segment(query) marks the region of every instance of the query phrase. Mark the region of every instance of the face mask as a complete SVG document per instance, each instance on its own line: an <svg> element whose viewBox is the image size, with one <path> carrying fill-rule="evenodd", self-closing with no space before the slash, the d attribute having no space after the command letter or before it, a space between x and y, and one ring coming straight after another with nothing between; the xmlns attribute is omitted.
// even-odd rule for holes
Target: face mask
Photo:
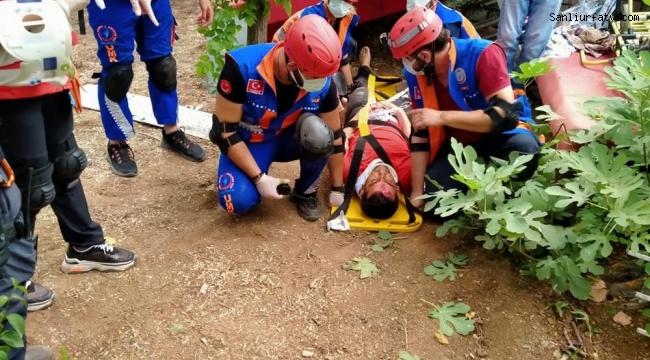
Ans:
<svg viewBox="0 0 650 360"><path fill-rule="evenodd" d="M424 75L424 72L422 71L416 71L413 67L413 62L418 60L415 60L412 62L407 59L408 58L403 58L402 60L405 68L408 72L414 75Z"/></svg>
<svg viewBox="0 0 650 360"><path fill-rule="evenodd" d="M338 0L330 0L328 3L328 8L334 17L338 18L342 18L346 16L352 9L353 7L354 6L346 2Z"/></svg>
<svg viewBox="0 0 650 360"><path fill-rule="evenodd" d="M296 78L294 74L296 72L289 72L292 79L298 86L299 87L308 92L317 92L323 89L326 83L327 79L328 78L305 79L300 70L296 70L301 78L303 86L298 85L301 83Z"/></svg>
<svg viewBox="0 0 650 360"><path fill-rule="evenodd" d="M430 2L430 0L407 0L407 8L406 6L407 11L411 11L413 9L417 7L426 7Z"/></svg>

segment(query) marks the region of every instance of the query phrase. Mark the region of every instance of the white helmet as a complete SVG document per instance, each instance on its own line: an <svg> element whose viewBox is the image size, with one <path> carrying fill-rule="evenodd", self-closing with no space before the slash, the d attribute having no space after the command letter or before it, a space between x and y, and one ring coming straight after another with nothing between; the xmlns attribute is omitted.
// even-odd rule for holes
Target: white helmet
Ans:
<svg viewBox="0 0 650 360"><path fill-rule="evenodd" d="M72 48L72 38L71 29L66 12L56 1L27 2L5 1L0 1L0 65L16 62L21 62L21 68L0 71L0 85L7 86L26 86L33 85L43 82L50 82L62 85L68 81L68 76L73 70L73 64L71 60Z"/></svg>

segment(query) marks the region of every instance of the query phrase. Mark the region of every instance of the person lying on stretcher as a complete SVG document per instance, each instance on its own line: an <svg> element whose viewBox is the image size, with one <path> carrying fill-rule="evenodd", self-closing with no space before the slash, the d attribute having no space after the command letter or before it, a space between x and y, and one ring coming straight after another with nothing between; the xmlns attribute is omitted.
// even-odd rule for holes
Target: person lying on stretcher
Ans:
<svg viewBox="0 0 650 360"><path fill-rule="evenodd" d="M357 174L350 174L357 143L360 137L360 132L358 128L359 112L368 103L368 79L371 73L369 66L370 62L370 52L367 46L360 51L360 58L361 66L354 81L357 87L350 95L345 112L345 118L344 131L346 136L344 162L344 183L348 181L349 176L356 176L355 191L361 201L361 210L369 217L375 219L387 219L393 216L398 209L400 192L410 193L411 175L409 140L411 126L405 112L400 108L389 102L380 102L372 104L369 111L368 122L369 131L383 149L393 166L384 162L373 148L370 143L366 143L363 149L363 157ZM344 189L331 189L343 193ZM398 188L398 184L403 184L402 189Z"/></svg>

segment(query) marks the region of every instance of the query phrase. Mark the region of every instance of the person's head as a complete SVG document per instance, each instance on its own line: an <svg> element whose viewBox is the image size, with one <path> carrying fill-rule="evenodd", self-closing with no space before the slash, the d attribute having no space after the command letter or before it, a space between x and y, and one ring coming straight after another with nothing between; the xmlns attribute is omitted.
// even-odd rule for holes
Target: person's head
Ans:
<svg viewBox="0 0 650 360"><path fill-rule="evenodd" d="M382 164L375 167L368 175L367 179L361 188L359 192L361 203L361 210L369 217L375 219L387 219L393 216L399 207L399 193L397 183L393 172L386 164Z"/></svg>
<svg viewBox="0 0 650 360"><path fill-rule="evenodd" d="M329 0L327 4L328 9L332 15L336 18L342 18L355 11L354 7L359 0Z"/></svg>
<svg viewBox="0 0 650 360"><path fill-rule="evenodd" d="M291 80L299 87L309 92L316 92L321 90L325 85L328 78L338 71L342 57L342 48L338 36L326 20L314 13L303 17L294 24L287 33L284 42L284 50L286 58L286 66Z"/></svg>
<svg viewBox="0 0 650 360"><path fill-rule="evenodd" d="M415 8L418 7L427 7L427 8L435 10L438 0L407 0L406 11L410 11Z"/></svg>
<svg viewBox="0 0 650 360"><path fill-rule="evenodd" d="M394 59L402 59L405 69L413 74L432 74L437 67L446 69L449 62L449 51L451 40L449 33L444 27L441 19L434 11L423 7L416 7L400 18L391 30L388 36L388 42Z"/></svg>

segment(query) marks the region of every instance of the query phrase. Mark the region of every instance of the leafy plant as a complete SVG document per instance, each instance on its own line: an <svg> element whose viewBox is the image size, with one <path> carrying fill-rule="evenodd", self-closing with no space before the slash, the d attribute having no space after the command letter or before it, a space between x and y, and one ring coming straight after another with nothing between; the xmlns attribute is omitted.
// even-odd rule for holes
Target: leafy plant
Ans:
<svg viewBox="0 0 650 360"><path fill-rule="evenodd" d="M22 348L26 345L24 344L25 324L25 318L20 315L15 313L7 314L6 305L11 301L20 301L27 307L27 301L22 297L14 293L10 296L4 295L0 297L0 323L8 322L14 330L3 330L0 334L0 340L4 345L0 346L0 360L4 360L8 359L8 355L12 348ZM27 290L24 286L20 285L16 279L12 278L13 288L17 291L27 294Z"/></svg>
<svg viewBox="0 0 650 360"><path fill-rule="evenodd" d="M343 270L353 270L360 271L360 278L363 279L377 275L380 273L380 269L373 263L371 259L363 257L365 258L355 258L349 263L343 266Z"/></svg>
<svg viewBox="0 0 650 360"><path fill-rule="evenodd" d="M61 360L77 360L77 358L75 357L70 357L68 351L66 347L62 347L61 346L60 351Z"/></svg>
<svg viewBox="0 0 650 360"><path fill-rule="evenodd" d="M420 357L416 355L413 355L407 351L400 351L398 355L398 359L401 360L420 360Z"/></svg>
<svg viewBox="0 0 650 360"><path fill-rule="evenodd" d="M468 257L465 255L456 255L450 252L447 255L448 260L444 263L438 260L433 261L431 265L426 266L424 269L424 273L429 276L432 276L435 280L440 282L445 280L447 277L451 281L455 281L457 269L454 265L462 266L466 265L468 261Z"/></svg>
<svg viewBox="0 0 650 360"><path fill-rule="evenodd" d="M228 51L241 47L246 44L238 44L236 36L243 30L242 25L238 24L238 20L243 21L249 27L259 22L263 23L266 27L266 19L269 15L271 3L270 0L240 0L236 1L226 0L213 0L213 5L217 11L215 11L213 23L206 27L199 28L198 32L207 38L206 53L201 55L196 65L196 77L208 76L208 80L216 82L224 65L224 54ZM291 13L291 0L273 0L277 4L282 4L287 14Z"/></svg>
<svg viewBox="0 0 650 360"><path fill-rule="evenodd" d="M431 276L437 281L441 282L448 278L451 282L455 281L456 277L456 269L453 263L448 262L444 263L438 260L432 261L432 265L429 265L424 268L424 273L429 276Z"/></svg>
<svg viewBox="0 0 650 360"><path fill-rule="evenodd" d="M372 250L376 252L382 252L384 249L392 246L397 238L394 238L390 232L386 231L379 231L376 238L373 240L373 244L371 247Z"/></svg>
<svg viewBox="0 0 650 360"><path fill-rule="evenodd" d="M599 262L611 255L616 247L624 247L633 251L650 252L650 193L648 148L650 144L650 52L640 52L640 61L632 51L625 51L612 67L605 70L612 78L606 80L609 88L622 92L627 98L604 98L592 99L585 104L586 112L598 122L591 129L569 132L571 140L583 145L578 151L558 150L555 145L564 139L558 136L544 146L538 160L539 164L535 175L527 182L518 182L515 177L523 171L534 156L512 154L508 160L492 158L487 161L479 157L471 146L464 147L453 138L449 161L456 171L453 178L467 186L468 191L442 190L426 195L429 199L426 205L443 218L459 213L460 217L447 222L437 229L436 235L442 237L449 232L472 231L475 239L483 244L483 248L514 252L522 255L529 273L541 280L550 280L554 290L561 294L568 290L577 299L588 299L591 285L587 277L605 273ZM546 118L559 119L558 115L550 114ZM537 108L543 111L549 108Z"/></svg>
<svg viewBox="0 0 650 360"><path fill-rule="evenodd" d="M521 72L517 72L513 71L510 75L511 78L517 82L523 84L524 88L528 87L536 77L543 75L556 68L557 68L557 65L550 66L547 59L542 60L540 59L534 59L529 62L521 64L520 69Z"/></svg>
<svg viewBox="0 0 650 360"><path fill-rule="evenodd" d="M454 329L460 335L467 335L472 332L475 328L474 320L468 318L467 314L471 311L470 306L464 303L460 303L446 302L440 306L437 306L428 302L425 303L434 306L434 310L430 311L429 316L431 318L439 319L439 330L443 335L450 336L454 335Z"/></svg>

